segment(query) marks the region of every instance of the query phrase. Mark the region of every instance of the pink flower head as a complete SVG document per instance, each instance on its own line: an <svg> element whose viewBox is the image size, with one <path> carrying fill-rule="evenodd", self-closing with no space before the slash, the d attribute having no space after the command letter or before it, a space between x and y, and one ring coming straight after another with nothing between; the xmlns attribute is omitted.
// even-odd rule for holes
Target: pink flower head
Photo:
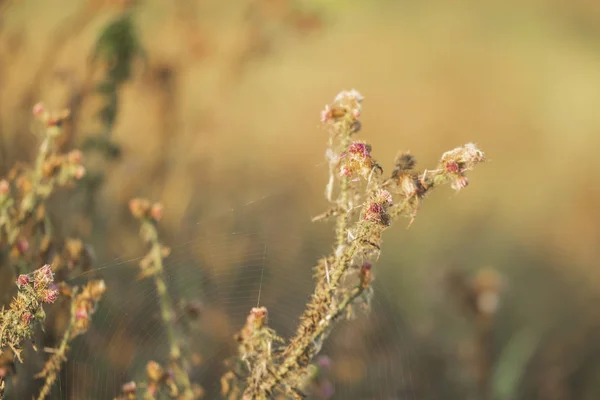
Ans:
<svg viewBox="0 0 600 400"><path fill-rule="evenodd" d="M46 288L49 284L53 282L53 274L51 266L47 264L33 272L33 276L34 284L36 288Z"/></svg>
<svg viewBox="0 0 600 400"><path fill-rule="evenodd" d="M389 205L393 204L393 198L390 192L384 189L381 189L377 191L376 195L376 199L382 203L386 203Z"/></svg>
<svg viewBox="0 0 600 400"><path fill-rule="evenodd" d="M17 242L17 247L20 253L23 254L27 252L29 248L29 243L27 239L23 238Z"/></svg>
<svg viewBox="0 0 600 400"><path fill-rule="evenodd" d="M370 154L371 148L368 144L361 142L352 142L348 148L348 152L351 154L358 155L364 158L366 158L370 157Z"/></svg>
<svg viewBox="0 0 600 400"><path fill-rule="evenodd" d="M34 319L34 317L31 313L27 312L26 312L22 314L21 319L24 324L27 325Z"/></svg>
<svg viewBox="0 0 600 400"><path fill-rule="evenodd" d="M380 204L376 202L371 202L367 208L367 209L363 217L365 219L364 220L377 222L381 222L382 214L384 213L384 209L381 204Z"/></svg>
<svg viewBox="0 0 600 400"><path fill-rule="evenodd" d="M19 275L16 282L18 286L24 286L29 284L30 280L29 276L27 275L21 274L23 275Z"/></svg>
<svg viewBox="0 0 600 400"><path fill-rule="evenodd" d="M58 291L54 289L48 289L44 294L44 296L43 301L46 303L54 303L56 300L58 295Z"/></svg>
<svg viewBox="0 0 600 400"><path fill-rule="evenodd" d="M38 116L45 112L45 108L43 104L44 103L38 103L33 107L32 111L33 115L37 117Z"/></svg>
<svg viewBox="0 0 600 400"><path fill-rule="evenodd" d="M342 165L340 169L340 176L350 177L351 176L353 171L351 167L347 165Z"/></svg>
<svg viewBox="0 0 600 400"><path fill-rule="evenodd" d="M449 161L445 163L445 168L447 172L456 174L457 173L460 171L460 168L457 162L455 161Z"/></svg>

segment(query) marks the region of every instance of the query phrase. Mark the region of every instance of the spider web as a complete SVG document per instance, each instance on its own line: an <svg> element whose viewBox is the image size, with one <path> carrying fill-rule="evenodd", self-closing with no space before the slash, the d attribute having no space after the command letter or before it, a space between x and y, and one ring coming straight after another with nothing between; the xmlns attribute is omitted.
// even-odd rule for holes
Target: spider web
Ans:
<svg viewBox="0 0 600 400"><path fill-rule="evenodd" d="M273 211L280 202L289 202L290 194L284 191L271 194L194 223L190 230L196 232L205 226L209 233L197 233L176 240L164 264L167 286L173 299L196 299L202 303L200 316L185 332L188 344L185 355L198 354L201 359L192 365L191 378L203 386L207 400L220 398L220 377L226 371L223 361L234 355L237 349L232 335L242 327L251 308L258 305L268 307L269 325L286 339L294 334L299 317L314 287L312 268L317 259L331 251L332 227L327 224L311 224L309 212L298 213L298 206L289 212L297 215L291 217ZM141 254L99 264L95 270L106 281L107 291L93 318L93 325L87 333L75 340L69 354L69 359L53 390L52 399L112 399L119 394L123 383L133 380L140 382L145 381L145 365L150 359L165 365L169 344L160 316L157 292L151 279L136 281L137 267ZM338 324L320 352L332 361L324 374L334 391L332 399L416 399L411 365L410 332L397 309L393 284L375 279L371 313L358 313L357 318ZM295 228L281 234L281 224L293 224ZM386 265L379 263L375 271L385 269Z"/></svg>

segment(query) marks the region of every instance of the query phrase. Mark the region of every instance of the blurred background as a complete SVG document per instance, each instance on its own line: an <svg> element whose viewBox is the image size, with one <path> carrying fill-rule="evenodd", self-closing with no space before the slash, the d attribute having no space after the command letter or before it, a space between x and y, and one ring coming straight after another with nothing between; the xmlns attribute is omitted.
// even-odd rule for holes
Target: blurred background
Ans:
<svg viewBox="0 0 600 400"><path fill-rule="evenodd" d="M323 192L329 174L324 154L328 134L319 125L319 112L340 90L356 88L364 95L362 138L372 143L374 156L388 172L398 150L411 150L421 168L434 168L443 151L475 141L491 160L470 174L471 185L458 194L444 187L427 199L409 230L402 221L386 233L376 275L373 312L338 326L322 353L328 356L325 387L315 391L314 398L355 399L508 399L583 400L600 399L600 179L600 2L583 0L519 1L297 0L195 1L5 0L0 2L0 177L15 164L35 160L39 139L31 132L31 107L41 100L51 109L71 108L72 118L60 146L83 149L88 176L75 190L56 193L48 207L56 231L64 237L79 237L93 249L95 274L105 279L109 290L95 317L93 330L76 340L53 399L112 399L123 383L143 376L146 361L164 359L168 351L152 282L136 281L137 263L145 251L127 204L131 197L144 196L165 205L160 236L174 251L166 261L169 290L177 300L196 299L202 304L199 320L189 328L190 350L195 356L193 378L203 385L207 398L217 398L224 359L236 352L232 335L241 328L251 307L259 303L269 308L271 325L288 337L312 289L311 266L332 248L332 226L309 221L328 207ZM25 372L14 382L17 398L31 398L32 383ZM1 296L5 305L12 293Z"/></svg>

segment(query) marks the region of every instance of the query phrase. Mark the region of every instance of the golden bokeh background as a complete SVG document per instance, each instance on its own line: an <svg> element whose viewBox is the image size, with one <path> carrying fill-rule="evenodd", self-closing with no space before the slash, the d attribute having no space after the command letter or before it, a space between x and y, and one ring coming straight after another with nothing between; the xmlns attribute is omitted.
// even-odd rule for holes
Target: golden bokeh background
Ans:
<svg viewBox="0 0 600 400"><path fill-rule="evenodd" d="M128 214L127 201L136 195L158 200L165 206L162 238L175 249L167 263L174 296L198 296L205 304L204 315L192 332L191 347L204 357L194 372L210 398L217 398L221 361L233 348L230 335L240 328L262 282L262 299L278 329L289 333L310 291L310 266L331 248L331 227L311 224L309 219L327 207L322 191L328 178L324 156L327 134L319 125L319 111L342 89L356 88L365 96L362 137L372 143L374 157L388 170L398 150L411 150L422 168L433 168L443 151L475 141L490 159L470 175L471 186L458 194L444 188L428 198L410 229L398 225L388 232L376 271L377 283L373 316L342 324L324 350L334 360L330 376L339 399L597 399L600 395L600 264L600 111L600 3L582 0L522 1L257 0L236 2L143 0L134 6L124 1L0 1L0 176L16 162L34 159L38 140L31 132L31 107L40 100L52 108L68 107L76 111L66 146L76 147L100 130L97 114L102 102L88 88L98 77L89 60L93 46L106 24L124 12L131 12L144 53L134 61L132 76L118 90L118 115L109 139L121 150L121 157L111 161L91 152L90 170L104 173L90 203L82 189L73 197L63 192L51 205L52 217L62 235L81 237L94 248L97 266L110 288L95 330L80 340L55 398L112 398L121 384L135 377L150 357L160 358L161 333L151 286L135 282L135 258L143 253L135 222ZM477 320L462 306L470 283L490 271L502 282L490 340L489 365L481 365L474 354L481 332ZM483 378L491 382L484 392L478 385Z"/></svg>

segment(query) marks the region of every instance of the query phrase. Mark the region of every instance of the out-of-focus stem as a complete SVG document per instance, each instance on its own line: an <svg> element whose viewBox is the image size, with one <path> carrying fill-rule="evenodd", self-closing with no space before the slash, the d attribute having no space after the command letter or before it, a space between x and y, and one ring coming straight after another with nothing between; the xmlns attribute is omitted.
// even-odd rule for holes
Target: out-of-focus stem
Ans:
<svg viewBox="0 0 600 400"><path fill-rule="evenodd" d="M159 304L161 312L161 317L166 330L170 348L169 355L171 367L173 369L175 381L183 390L182 399L193 399L193 393L190 378L184 361L182 357L180 343L177 330L175 324L175 314L171 299L168 293L164 277L162 246L159 241L155 224L148 220L143 222L144 228L148 234L151 245L151 251L154 270L153 278L158 294Z"/></svg>
<svg viewBox="0 0 600 400"><path fill-rule="evenodd" d="M31 190L23 199L20 204L19 217L18 221L19 227L25 223L31 215L41 200L41 198L38 193L38 188L40 187L43 173L42 172L43 165L54 142L53 136L47 132L40 146L40 149L35 162L35 168L31 185ZM16 240L16 233L12 239L12 241ZM19 233L16 229L15 232Z"/></svg>

